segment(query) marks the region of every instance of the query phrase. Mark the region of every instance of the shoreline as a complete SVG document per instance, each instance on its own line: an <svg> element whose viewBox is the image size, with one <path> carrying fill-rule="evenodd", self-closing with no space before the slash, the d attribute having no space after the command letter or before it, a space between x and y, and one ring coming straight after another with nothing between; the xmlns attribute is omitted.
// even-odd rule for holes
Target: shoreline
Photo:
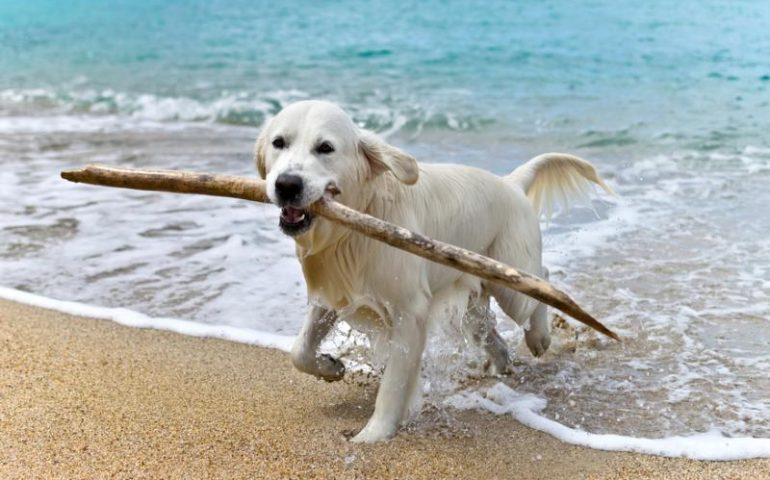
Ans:
<svg viewBox="0 0 770 480"><path fill-rule="evenodd" d="M429 411L390 442L373 445L353 445L345 438L362 427L372 409L376 386L343 381L332 385L294 371L285 352L217 339L191 337L159 330L130 328L111 322L75 316L0 299L0 478L180 477L205 478L453 478L480 476L487 478L670 478L675 471L687 478L770 478L770 459L712 462L602 451L565 444L548 435L525 427L510 417L475 411Z"/></svg>

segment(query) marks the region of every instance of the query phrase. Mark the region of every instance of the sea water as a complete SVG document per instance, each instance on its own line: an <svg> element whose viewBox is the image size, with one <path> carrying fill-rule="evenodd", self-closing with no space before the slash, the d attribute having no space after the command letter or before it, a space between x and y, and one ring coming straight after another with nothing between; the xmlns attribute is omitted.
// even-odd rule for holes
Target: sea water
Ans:
<svg viewBox="0 0 770 480"><path fill-rule="evenodd" d="M277 208L225 199L118 190L69 184L57 172L95 161L120 166L173 168L255 175L251 151L259 126L291 101L321 97L341 104L359 125L376 131L425 162L453 162L475 165L503 175L538 153L562 150L591 160L619 195L597 197L589 208L577 208L544 224L545 259L553 281L624 338L620 345L552 315L554 343L546 356L535 360L521 344L522 333L497 311L503 333L517 354L512 376L462 384L445 395L455 404L515 414L516 405L572 432L630 438L690 438L696 450L640 449L705 458L712 439L770 438L770 78L770 6L767 2L653 1L635 5L604 1L552 2L298 2L60 1L0 1L0 282L5 296L30 300L18 291L103 307L130 309L147 315L135 325L153 325L152 318L177 318L196 322L180 331L245 339L243 332L267 332L276 347L298 331L307 309L303 282L291 241L277 230ZM441 369L442 351L428 354L426 370L436 386ZM766 443L754 443L743 455L770 456ZM514 405L496 409L489 401ZM464 367L449 363L456 375Z"/></svg>

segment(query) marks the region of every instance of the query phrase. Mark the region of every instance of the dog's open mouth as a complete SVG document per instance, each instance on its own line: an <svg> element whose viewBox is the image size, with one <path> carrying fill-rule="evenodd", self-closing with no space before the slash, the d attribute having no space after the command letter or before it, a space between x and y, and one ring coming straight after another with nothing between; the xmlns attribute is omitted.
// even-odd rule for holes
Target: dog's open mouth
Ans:
<svg viewBox="0 0 770 480"><path fill-rule="evenodd" d="M279 225L282 231L286 234L291 236L295 236L300 234L307 230L310 226L312 221L312 216L309 211L288 206L284 206L281 210Z"/></svg>

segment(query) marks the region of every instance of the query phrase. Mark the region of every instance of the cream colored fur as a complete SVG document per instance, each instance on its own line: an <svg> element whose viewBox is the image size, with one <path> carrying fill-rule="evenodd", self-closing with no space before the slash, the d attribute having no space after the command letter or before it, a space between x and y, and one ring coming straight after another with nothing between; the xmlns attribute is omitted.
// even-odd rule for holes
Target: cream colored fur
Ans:
<svg viewBox="0 0 770 480"><path fill-rule="evenodd" d="M573 155L557 153L548 153L537 156L514 171L508 178L526 192L536 212L544 214L547 219L552 218L554 207L559 207L563 210L568 210L570 205L577 200L583 200L585 204L590 197L591 185L586 179L601 187L609 194L614 195L612 189L604 182L590 163Z"/></svg>
<svg viewBox="0 0 770 480"><path fill-rule="evenodd" d="M425 235L487 255L535 275L548 276L541 263L541 238L538 218L541 207L548 212L555 200L566 200L585 189L589 181L607 188L588 162L569 155L553 154L537 157L504 178L476 168L461 165L419 164L411 157L373 134L359 129L340 108L327 102L307 101L290 105L267 124L257 140L256 161L261 175L266 178L271 199L277 202L274 182L281 173L301 176L305 187L300 208L339 189L336 199L351 207ZM495 298L507 315L521 325L529 323L524 339L535 356L544 353L550 342L545 306L519 293L492 285L472 276L436 264L332 224L322 218L314 218L309 230L293 238L306 281L311 310L292 350L292 361L298 369L330 381L341 379L345 369L340 361L316 351L338 318L343 318L356 328L385 337L389 351L372 418L352 441L367 442L389 439L406 419L418 409L421 396L419 371L430 320L442 319L452 305L464 305L463 322L471 336L484 348L495 371L506 372L509 360L507 347L495 329L494 318L487 313L490 295ZM334 144L334 154L314 154L314 145L323 140ZM278 135L286 140L286 146L278 150L270 145Z"/></svg>

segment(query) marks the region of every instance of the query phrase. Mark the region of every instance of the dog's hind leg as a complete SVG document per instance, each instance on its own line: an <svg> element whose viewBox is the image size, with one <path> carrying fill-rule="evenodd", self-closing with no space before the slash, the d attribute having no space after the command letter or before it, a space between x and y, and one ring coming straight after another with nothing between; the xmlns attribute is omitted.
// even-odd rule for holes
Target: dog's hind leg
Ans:
<svg viewBox="0 0 770 480"><path fill-rule="evenodd" d="M487 286L504 312L520 326L525 327L525 342L534 356L538 357L545 353L549 347L551 342L547 316L547 308L545 304L538 302L534 312L527 304L534 301L520 293L514 292L506 288L491 284ZM544 279L548 280L548 270L543 266L542 273Z"/></svg>
<svg viewBox="0 0 770 480"><path fill-rule="evenodd" d="M471 338L476 345L483 348L490 362L492 375L509 373L510 361L510 356L508 348L505 342L499 334L496 327L496 318L489 305L489 294L485 291L479 294L472 293L469 298L467 311L464 316L462 324L465 334Z"/></svg>
<svg viewBox="0 0 770 480"><path fill-rule="evenodd" d="M551 340L547 314L547 308L546 304L540 302L531 316L529 320L529 329L525 330L525 340L530 350L536 357L541 355L546 352L550 345ZM547 268L543 266L541 270L542 277L547 281L549 278L549 272Z"/></svg>
<svg viewBox="0 0 770 480"><path fill-rule="evenodd" d="M337 320L337 312L318 306L312 306L304 324L292 347L291 358L294 367L301 371L329 381L337 381L344 377L345 368L341 361L327 354L318 355L318 347L334 326Z"/></svg>

